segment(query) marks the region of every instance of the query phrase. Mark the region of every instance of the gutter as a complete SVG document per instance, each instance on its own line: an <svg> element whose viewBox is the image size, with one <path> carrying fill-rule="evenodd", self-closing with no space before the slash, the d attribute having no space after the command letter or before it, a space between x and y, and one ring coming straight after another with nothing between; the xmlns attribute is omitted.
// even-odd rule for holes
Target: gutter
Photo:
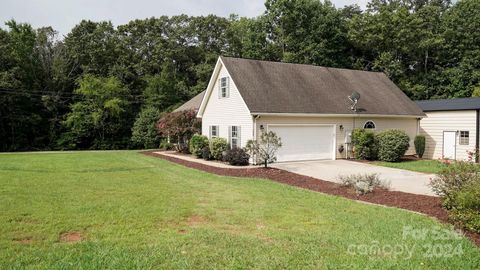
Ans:
<svg viewBox="0 0 480 270"><path fill-rule="evenodd" d="M349 117L347 118L354 117L363 117L367 118L372 117L396 118L424 118L427 116L425 115L394 115L372 114L330 114L308 113L267 113L255 112L251 112L252 115L265 116L280 116L303 117Z"/></svg>
<svg viewBox="0 0 480 270"><path fill-rule="evenodd" d="M475 153L475 162L478 163L479 163L479 152L480 136L479 131L480 133L480 110L477 109L476 112L476 136Z"/></svg>

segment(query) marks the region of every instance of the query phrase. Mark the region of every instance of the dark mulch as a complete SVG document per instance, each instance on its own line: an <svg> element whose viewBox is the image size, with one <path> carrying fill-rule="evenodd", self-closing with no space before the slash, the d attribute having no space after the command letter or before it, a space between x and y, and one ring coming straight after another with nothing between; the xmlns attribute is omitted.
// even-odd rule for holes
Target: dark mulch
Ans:
<svg viewBox="0 0 480 270"><path fill-rule="evenodd" d="M239 169L220 168L163 155L154 153L156 151L146 151L142 154L160 158L192 168L219 175L228 176L243 177L266 178L278 182L319 192L371 203L400 208L425 214L436 218L442 222L449 223L447 211L442 208L440 198L431 196L413 194L396 191L380 190L376 190L371 193L364 195L358 195L349 188L338 184L274 168L262 168L264 167ZM466 235L475 243L480 247L480 234L466 232Z"/></svg>

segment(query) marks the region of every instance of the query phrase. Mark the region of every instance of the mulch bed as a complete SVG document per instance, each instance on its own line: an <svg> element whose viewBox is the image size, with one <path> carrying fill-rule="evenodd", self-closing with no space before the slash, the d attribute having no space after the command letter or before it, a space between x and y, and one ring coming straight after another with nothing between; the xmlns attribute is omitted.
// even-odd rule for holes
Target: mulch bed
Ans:
<svg viewBox="0 0 480 270"><path fill-rule="evenodd" d="M163 159L192 168L219 175L227 176L242 177L264 178L285 184L332 195L340 196L351 199L392 207L400 208L428 215L436 218L443 223L449 223L448 214L442 207L440 198L431 196L413 194L402 192L377 189L371 193L364 195L358 195L351 189L335 183L294 173L279 169L258 167L258 168L233 169L229 168L220 168L177 158L153 153L159 150L141 152L144 154ZM471 239L477 246L480 246L480 234L465 231L465 235Z"/></svg>

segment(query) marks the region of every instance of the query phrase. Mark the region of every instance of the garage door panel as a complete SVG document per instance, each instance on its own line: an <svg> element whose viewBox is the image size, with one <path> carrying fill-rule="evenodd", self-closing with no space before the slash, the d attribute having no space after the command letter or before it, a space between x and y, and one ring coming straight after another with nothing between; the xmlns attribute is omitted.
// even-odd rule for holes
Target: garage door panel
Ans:
<svg viewBox="0 0 480 270"><path fill-rule="evenodd" d="M274 132L282 139L282 146L279 150L277 156L277 161L313 160L318 159L332 159L333 155L334 133L334 127L332 126L269 126L269 130Z"/></svg>

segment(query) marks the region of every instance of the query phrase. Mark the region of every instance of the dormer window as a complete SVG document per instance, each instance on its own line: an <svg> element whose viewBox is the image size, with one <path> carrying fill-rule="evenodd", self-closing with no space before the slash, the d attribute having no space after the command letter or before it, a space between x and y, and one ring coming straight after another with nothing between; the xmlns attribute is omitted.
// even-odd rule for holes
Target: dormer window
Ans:
<svg viewBox="0 0 480 270"><path fill-rule="evenodd" d="M219 97L221 98L225 98L229 97L229 78L227 77L222 77L219 81Z"/></svg>

